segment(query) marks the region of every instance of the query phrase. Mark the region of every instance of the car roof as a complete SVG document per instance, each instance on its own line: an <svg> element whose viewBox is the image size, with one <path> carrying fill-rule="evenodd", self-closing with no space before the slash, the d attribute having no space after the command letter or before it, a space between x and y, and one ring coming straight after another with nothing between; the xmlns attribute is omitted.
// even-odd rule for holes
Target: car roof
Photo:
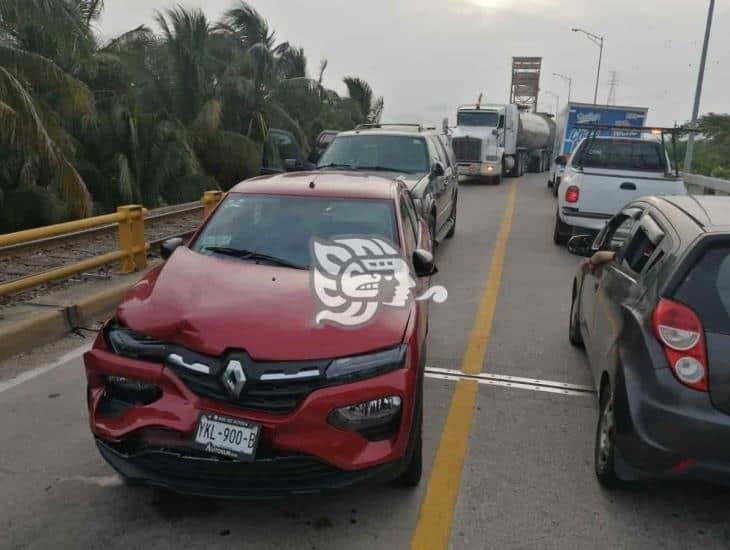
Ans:
<svg viewBox="0 0 730 550"><path fill-rule="evenodd" d="M420 131L414 130L377 128L366 128L364 129L347 131L339 133L337 137L361 135L363 134L370 135L382 135L417 138L430 135L437 136L438 132L434 130L422 130Z"/></svg>
<svg viewBox="0 0 730 550"><path fill-rule="evenodd" d="M681 211L705 231L711 231L721 227L727 230L730 226L730 196L686 195L688 196L669 196L661 197L661 200L672 205Z"/></svg>
<svg viewBox="0 0 730 550"><path fill-rule="evenodd" d="M401 189L406 189L402 183L391 179L361 173L332 171L334 172L296 172L257 177L240 183L231 189L230 193L331 197L366 199L383 199L392 200Z"/></svg>

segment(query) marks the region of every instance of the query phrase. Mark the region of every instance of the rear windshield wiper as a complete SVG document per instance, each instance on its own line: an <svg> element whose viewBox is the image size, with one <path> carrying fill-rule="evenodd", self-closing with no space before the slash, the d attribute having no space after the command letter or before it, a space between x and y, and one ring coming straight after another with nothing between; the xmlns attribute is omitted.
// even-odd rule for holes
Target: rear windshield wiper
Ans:
<svg viewBox="0 0 730 550"><path fill-rule="evenodd" d="M285 259L274 256L247 250L227 247L210 246L212 247L205 247L204 250L219 254L226 255L247 260L259 260L274 264L279 266L302 270L308 270L309 268L305 266L291 262Z"/></svg>

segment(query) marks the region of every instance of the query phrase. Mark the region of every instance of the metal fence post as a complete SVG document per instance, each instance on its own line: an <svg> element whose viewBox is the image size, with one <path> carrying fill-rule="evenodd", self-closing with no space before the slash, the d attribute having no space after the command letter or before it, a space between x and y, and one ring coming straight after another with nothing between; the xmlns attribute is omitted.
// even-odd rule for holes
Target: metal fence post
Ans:
<svg viewBox="0 0 730 550"><path fill-rule="evenodd" d="M204 206L204 215L207 216L213 211L222 198L224 194L222 191L206 191L202 199L202 202Z"/></svg>
<svg viewBox="0 0 730 550"><path fill-rule="evenodd" d="M147 267L146 248L144 229L144 208L140 205L119 206L117 212L120 214L121 218L118 224L118 232L120 249L127 253L122 261L122 271L125 273L130 273Z"/></svg>

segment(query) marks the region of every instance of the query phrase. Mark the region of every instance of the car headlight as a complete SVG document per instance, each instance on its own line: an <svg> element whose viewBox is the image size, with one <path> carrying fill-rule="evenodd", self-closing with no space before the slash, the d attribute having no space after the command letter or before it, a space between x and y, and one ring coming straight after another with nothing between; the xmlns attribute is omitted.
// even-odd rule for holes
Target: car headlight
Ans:
<svg viewBox="0 0 730 550"><path fill-rule="evenodd" d="M387 350L369 354L337 359L332 362L327 370L327 379L340 381L345 380L368 378L387 372L406 367L405 366L407 351L407 345L401 345Z"/></svg>
<svg viewBox="0 0 730 550"><path fill-rule="evenodd" d="M106 332L106 338L109 345L114 352L119 355L135 359L151 361L164 361L169 352L168 346L163 342L156 339L139 334L126 327L120 325L116 323L111 323Z"/></svg>

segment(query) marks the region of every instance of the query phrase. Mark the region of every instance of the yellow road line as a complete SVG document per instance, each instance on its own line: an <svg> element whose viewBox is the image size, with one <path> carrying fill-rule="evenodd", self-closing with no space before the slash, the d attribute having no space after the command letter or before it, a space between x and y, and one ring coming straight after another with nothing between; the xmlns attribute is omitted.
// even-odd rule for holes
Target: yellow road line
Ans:
<svg viewBox="0 0 730 550"><path fill-rule="evenodd" d="M467 449L479 386L478 382L462 380L458 382L446 421L415 531L411 543L412 550L444 549L448 547L453 517L459 490L462 470ZM506 202L506 207L492 257L489 275L461 366L462 373L477 374L481 371L488 348L500 287L510 233L516 204L517 184L513 183Z"/></svg>

